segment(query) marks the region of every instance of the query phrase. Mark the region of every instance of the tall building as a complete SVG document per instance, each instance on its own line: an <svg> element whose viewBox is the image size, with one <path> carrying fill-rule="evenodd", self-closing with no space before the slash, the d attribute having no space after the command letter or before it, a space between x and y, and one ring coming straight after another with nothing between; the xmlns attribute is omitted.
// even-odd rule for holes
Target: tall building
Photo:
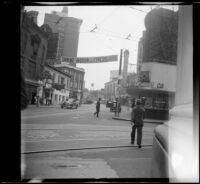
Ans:
<svg viewBox="0 0 200 184"><path fill-rule="evenodd" d="M118 74L120 72L117 70L111 70L110 73L110 81L111 81L116 78L118 78Z"/></svg>
<svg viewBox="0 0 200 184"><path fill-rule="evenodd" d="M177 49L177 39L178 13L164 8L160 8L151 10L145 17L145 25L146 29L143 33L143 35L139 42L138 47L137 73L132 80L133 84L129 85L127 89L128 94L135 98L146 97L145 109L146 107L146 116L151 119L162 119L167 120L169 116L169 111L174 105L175 94L176 78L176 71Z"/></svg>
<svg viewBox="0 0 200 184"><path fill-rule="evenodd" d="M52 49L48 51L47 56L48 54L48 59L58 59L59 62L61 62L62 57L77 57L78 46L79 34L80 27L82 23L82 20L72 17L68 17L68 8L64 7L62 11L63 12L57 12L47 13L45 14L44 23L45 24L49 25L52 30L54 37L52 42L49 42L49 47L53 48L54 46L54 55L51 55ZM56 43L56 48L54 44L54 43Z"/></svg>
<svg viewBox="0 0 200 184"><path fill-rule="evenodd" d="M140 64L144 62L156 62L176 65L177 51L177 41L178 19L178 13L167 9L161 8L157 9L154 9L149 12L146 16L144 21L146 29L147 30L143 32L143 36L141 39L139 43L138 50L138 64Z"/></svg>

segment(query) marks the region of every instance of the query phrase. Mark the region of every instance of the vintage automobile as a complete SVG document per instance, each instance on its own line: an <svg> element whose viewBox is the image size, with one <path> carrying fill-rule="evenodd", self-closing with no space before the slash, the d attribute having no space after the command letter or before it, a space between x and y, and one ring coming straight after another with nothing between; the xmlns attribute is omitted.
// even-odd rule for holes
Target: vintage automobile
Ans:
<svg viewBox="0 0 200 184"><path fill-rule="evenodd" d="M70 109L77 109L79 105L78 101L75 99L71 98L69 99L68 99L61 104L61 108Z"/></svg>

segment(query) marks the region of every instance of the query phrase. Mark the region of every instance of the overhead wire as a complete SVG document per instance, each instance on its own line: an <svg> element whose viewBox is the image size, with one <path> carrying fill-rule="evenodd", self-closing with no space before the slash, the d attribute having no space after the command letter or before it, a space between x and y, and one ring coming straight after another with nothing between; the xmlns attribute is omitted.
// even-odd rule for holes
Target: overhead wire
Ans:
<svg viewBox="0 0 200 184"><path fill-rule="evenodd" d="M112 15L112 14L115 10L120 8L120 6L118 7L116 7L112 12L102 19L99 23L95 24L96 29L99 25L100 27L100 23L101 25L103 21L104 22L108 17Z"/></svg>

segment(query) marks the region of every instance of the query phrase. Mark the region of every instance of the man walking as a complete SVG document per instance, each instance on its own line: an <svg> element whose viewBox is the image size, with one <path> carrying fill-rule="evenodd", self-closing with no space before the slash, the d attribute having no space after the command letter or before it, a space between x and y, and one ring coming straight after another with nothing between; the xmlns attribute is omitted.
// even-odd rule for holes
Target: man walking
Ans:
<svg viewBox="0 0 200 184"><path fill-rule="evenodd" d="M145 110L141 105L141 100L138 99L136 102L136 106L133 108L132 113L131 121L132 121L134 125L132 126L131 139L131 144L134 144L135 138L135 132L137 128L137 144L139 148L141 148L142 136L143 121L145 116Z"/></svg>
<svg viewBox="0 0 200 184"><path fill-rule="evenodd" d="M98 116L96 117L99 117L100 108L100 104L101 98L99 98L98 102L97 100L96 108L96 112L93 114Z"/></svg>

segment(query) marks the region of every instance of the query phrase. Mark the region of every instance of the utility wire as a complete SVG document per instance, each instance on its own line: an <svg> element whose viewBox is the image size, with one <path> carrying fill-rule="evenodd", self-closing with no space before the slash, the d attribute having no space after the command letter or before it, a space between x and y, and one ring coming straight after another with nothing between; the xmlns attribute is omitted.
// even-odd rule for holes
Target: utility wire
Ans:
<svg viewBox="0 0 200 184"><path fill-rule="evenodd" d="M101 22L104 22L110 15L111 17L111 15L115 10L120 8L121 7L116 7L115 9L102 20L97 24L95 24L96 29L98 24L98 26L101 26L99 25L103 23Z"/></svg>

